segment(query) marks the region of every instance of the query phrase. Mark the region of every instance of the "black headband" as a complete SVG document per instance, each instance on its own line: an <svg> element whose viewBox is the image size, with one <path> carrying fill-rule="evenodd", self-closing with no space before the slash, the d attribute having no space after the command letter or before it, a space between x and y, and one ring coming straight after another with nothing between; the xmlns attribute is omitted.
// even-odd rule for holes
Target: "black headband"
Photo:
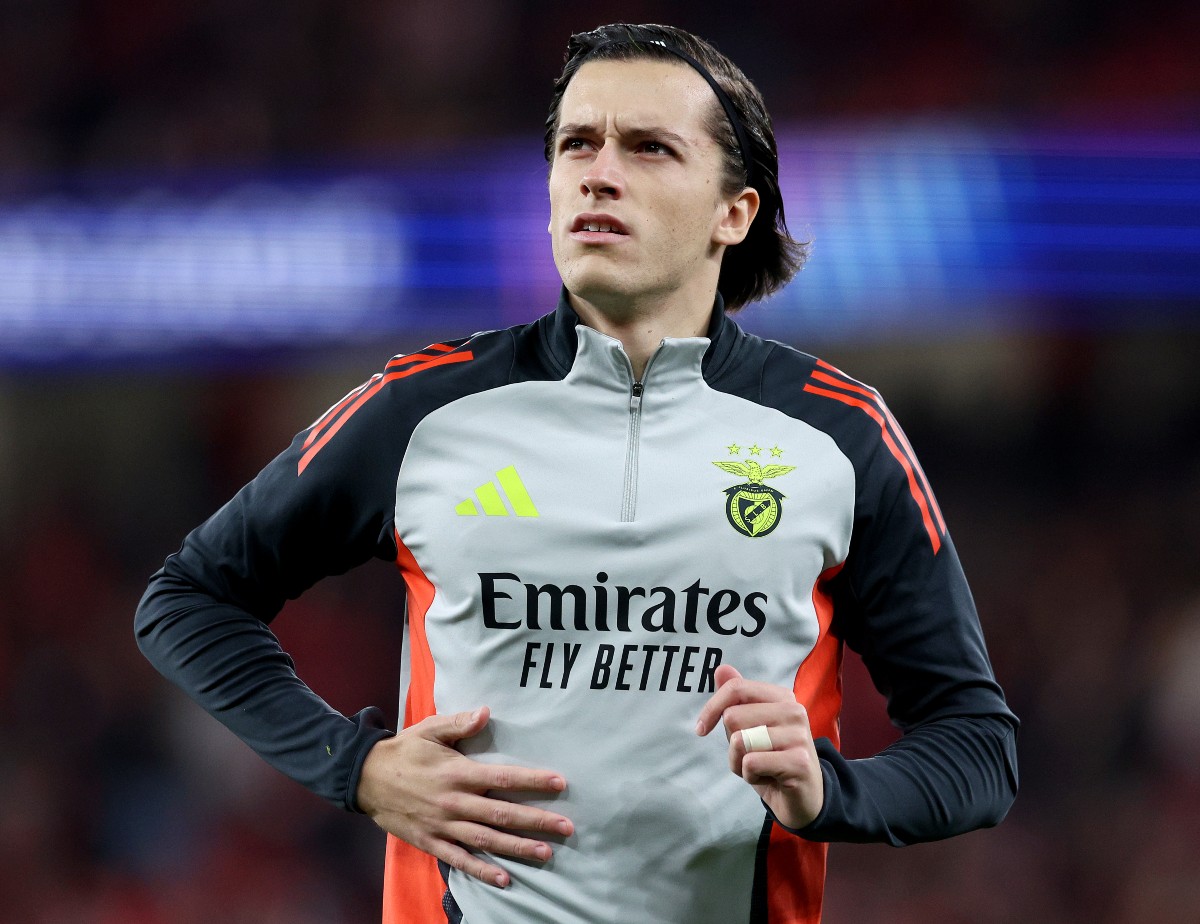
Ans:
<svg viewBox="0 0 1200 924"><path fill-rule="evenodd" d="M581 63L599 50L618 45L653 44L674 55L694 69L709 84L722 106L732 127L747 176L747 186L755 186L755 169L746 129L730 97L705 67L696 59L667 40L655 34L627 27L627 36L620 38L612 37L589 49L581 57Z"/></svg>

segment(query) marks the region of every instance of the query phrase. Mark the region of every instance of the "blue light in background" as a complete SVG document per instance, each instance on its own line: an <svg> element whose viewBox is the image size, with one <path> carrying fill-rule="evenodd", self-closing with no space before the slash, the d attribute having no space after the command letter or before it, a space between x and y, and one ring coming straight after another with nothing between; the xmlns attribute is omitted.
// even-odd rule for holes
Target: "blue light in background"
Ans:
<svg viewBox="0 0 1200 924"><path fill-rule="evenodd" d="M70 197L55 193L0 210L0 351L154 352L181 338L198 337L235 343L248 339L285 340L317 334L337 336L358 325L386 323L396 293L404 284L406 239L400 214L389 202L390 186L334 179L315 189L294 189L266 181L247 181L203 198L153 186L126 196Z"/></svg>
<svg viewBox="0 0 1200 924"><path fill-rule="evenodd" d="M798 281L765 307L773 322L786 329L886 327L952 312L959 317L986 314L998 309L992 269L1014 259L1001 162L985 138L943 131L815 137L792 135L781 139L782 186L794 236L811 240L811 256Z"/></svg>
<svg viewBox="0 0 1200 924"><path fill-rule="evenodd" d="M535 317L552 305L558 289L546 228L548 206L540 147L533 142L492 146L484 172L466 150L382 170L181 177L74 177L0 204L0 362L152 357L202 348L326 345L388 334L420 339L500 326ZM782 185L793 235L813 241L810 263L787 290L742 316L754 329L781 338L818 334L857 337L979 326L991 328L1052 324L1141 324L1167 317L1200 321L1200 138L1022 137L940 126L922 128L780 133Z"/></svg>

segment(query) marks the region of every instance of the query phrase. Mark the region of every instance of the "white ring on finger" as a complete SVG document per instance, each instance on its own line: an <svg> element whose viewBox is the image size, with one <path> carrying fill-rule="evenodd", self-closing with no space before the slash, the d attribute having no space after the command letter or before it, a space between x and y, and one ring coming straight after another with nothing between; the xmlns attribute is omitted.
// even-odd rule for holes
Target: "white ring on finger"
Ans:
<svg viewBox="0 0 1200 924"><path fill-rule="evenodd" d="M768 729L764 724L741 730L742 742L747 752L762 751L773 751L773 744Z"/></svg>

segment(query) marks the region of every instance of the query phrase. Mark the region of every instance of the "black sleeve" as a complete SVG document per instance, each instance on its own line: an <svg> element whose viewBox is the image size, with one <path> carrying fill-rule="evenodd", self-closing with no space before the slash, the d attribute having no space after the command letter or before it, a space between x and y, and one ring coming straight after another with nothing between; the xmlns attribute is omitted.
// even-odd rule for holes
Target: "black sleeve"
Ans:
<svg viewBox="0 0 1200 924"><path fill-rule="evenodd" d="M389 735L380 709L366 708L352 718L340 714L303 683L268 625L285 603L325 576L341 573L373 557L396 558L393 527L395 484L406 437L387 416L387 396L372 394L359 407L355 402L368 392L369 383L307 431L220 510L188 536L181 547L152 578L134 617L138 646L155 667L280 771L337 805L356 811L355 792L362 762L373 743Z"/></svg>
<svg viewBox="0 0 1200 924"><path fill-rule="evenodd" d="M863 658L874 683L887 700L889 716L904 736L874 758L845 760L827 738L817 741L825 785L825 803L819 816L798 834L817 841L886 842L896 846L948 837L998 823L1008 811L1017 790L1015 735L1018 723L994 677L975 606L955 550L928 485L902 433L880 402L887 428L861 428L853 452L857 481L854 531L846 564L833 581L834 631Z"/></svg>

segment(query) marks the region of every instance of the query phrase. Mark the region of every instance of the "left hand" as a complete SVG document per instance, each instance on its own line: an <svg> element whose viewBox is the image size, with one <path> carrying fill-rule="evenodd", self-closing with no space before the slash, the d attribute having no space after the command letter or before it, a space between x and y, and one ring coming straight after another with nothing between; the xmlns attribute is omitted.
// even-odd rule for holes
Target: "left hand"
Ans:
<svg viewBox="0 0 1200 924"><path fill-rule="evenodd" d="M696 732L704 737L722 720L729 740L728 758L731 771L751 785L781 823L790 828L801 828L813 821L821 811L824 799L823 778L806 709L787 688L745 679L733 666L722 664L715 671L716 691L700 711ZM740 730L760 725L767 727L773 747L770 751L747 751Z"/></svg>

